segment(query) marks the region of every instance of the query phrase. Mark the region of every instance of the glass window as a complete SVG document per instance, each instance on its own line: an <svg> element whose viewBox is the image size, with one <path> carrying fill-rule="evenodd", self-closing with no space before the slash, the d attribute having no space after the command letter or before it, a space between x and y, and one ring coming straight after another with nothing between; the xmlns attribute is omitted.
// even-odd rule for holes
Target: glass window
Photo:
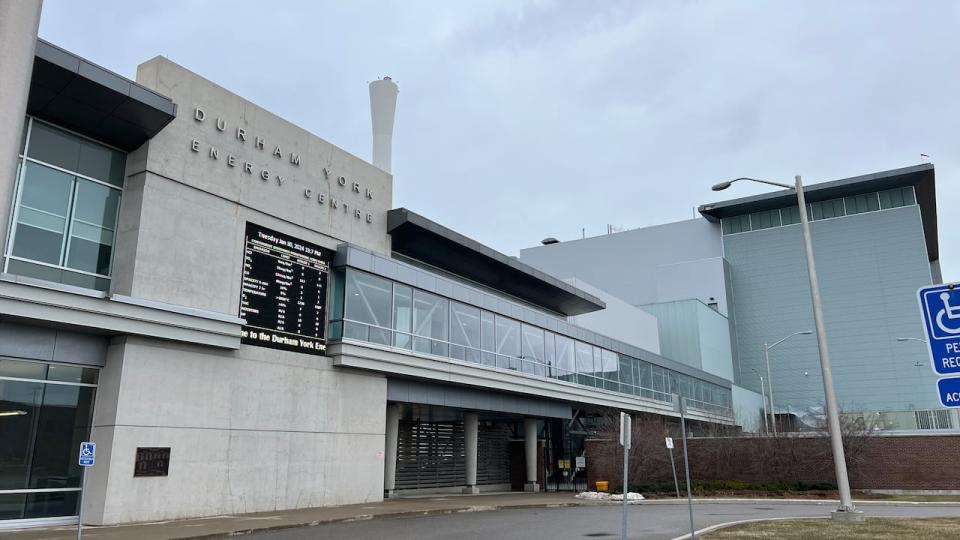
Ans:
<svg viewBox="0 0 960 540"><path fill-rule="evenodd" d="M576 370L578 374L592 374L594 370L593 355L593 348L591 345L577 341L575 342L576 364Z"/></svg>
<svg viewBox="0 0 960 540"><path fill-rule="evenodd" d="M723 234L732 234L750 231L750 215L742 215L740 216L734 216L727 218L723 218L721 221L722 230Z"/></svg>
<svg viewBox="0 0 960 540"><path fill-rule="evenodd" d="M451 301L450 306L450 330L451 334L450 339L451 344L450 351L450 357L477 363L481 361L480 355L481 337L481 316L480 309L474 307Z"/></svg>
<svg viewBox="0 0 960 540"><path fill-rule="evenodd" d="M33 121L28 152L28 157L77 173L122 187L125 163L125 154L105 146L38 121Z"/></svg>
<svg viewBox="0 0 960 540"><path fill-rule="evenodd" d="M831 199L833 200L822 201L813 203L810 205L811 215L810 219L813 220L830 219L828 218L842 217L844 214L844 206L843 199Z"/></svg>
<svg viewBox="0 0 960 540"><path fill-rule="evenodd" d="M556 361L558 378L573 382L573 375L576 369L575 365L574 344L573 340L558 333L555 337L556 355Z"/></svg>
<svg viewBox="0 0 960 540"><path fill-rule="evenodd" d="M888 209L915 204L914 192L911 185L906 187L893 189L879 192L879 204L882 209Z"/></svg>
<svg viewBox="0 0 960 540"><path fill-rule="evenodd" d="M879 210L880 206L877 193L872 193L850 196L845 198L845 210L847 215L855 214Z"/></svg>
<svg viewBox="0 0 960 540"><path fill-rule="evenodd" d="M496 331L496 337L498 358L497 363L498 367L502 367L513 370L519 370L520 366L519 362L521 354L521 340L520 336L521 326L519 322L499 315L495 315Z"/></svg>
<svg viewBox="0 0 960 540"><path fill-rule="evenodd" d="M352 325L348 324L345 328L345 337L359 339L381 344L390 344L391 340L389 330L391 318L392 283L385 279L369 274L351 269L347 269L346 273L345 306L345 318L363 325Z"/></svg>
<svg viewBox="0 0 960 540"><path fill-rule="evenodd" d="M780 226L780 216L779 209L757 212L750 215L751 230L758 230Z"/></svg>
<svg viewBox="0 0 960 540"><path fill-rule="evenodd" d="M634 379L633 369L635 361L631 358L623 355L619 355L619 380L621 383L621 392L631 393L635 393L634 388L638 385Z"/></svg>
<svg viewBox="0 0 960 540"><path fill-rule="evenodd" d="M555 334L545 330L544 358L544 362L547 372L547 376L557 378L556 365Z"/></svg>
<svg viewBox="0 0 960 540"><path fill-rule="evenodd" d="M413 292L411 287L406 286L394 283L393 304L393 329L397 331L394 334L394 346L406 349L412 349L412 298Z"/></svg>
<svg viewBox="0 0 960 540"><path fill-rule="evenodd" d="M88 439L95 392L93 387L8 380L0 379L0 412L6 413L0 420L0 484L0 490L77 488L80 484L80 469L76 461L76 451L81 441ZM76 492L54 492L46 493L4 494L0 500L0 519L17 519L75 515L77 508ZM4 362L2 368L6 374L14 364ZM68 366L49 366L53 368L73 369Z"/></svg>
<svg viewBox="0 0 960 540"><path fill-rule="evenodd" d="M522 324L522 356L523 360L522 369L525 373L541 376L546 376L544 357L544 330L527 324Z"/></svg>
<svg viewBox="0 0 960 540"><path fill-rule="evenodd" d="M105 275L109 273L116 218L120 195L119 191L86 180L78 179L76 193L76 207L71 228L66 266L83 271Z"/></svg>
<svg viewBox="0 0 960 540"><path fill-rule="evenodd" d="M484 365L497 366L496 355L496 349L495 318L493 313L485 311L481 311L481 347L483 351L482 361Z"/></svg>
<svg viewBox="0 0 960 540"><path fill-rule="evenodd" d="M782 225L787 225L796 224L800 223L799 206L793 206L789 207L780 209L781 219Z"/></svg>
<svg viewBox="0 0 960 540"><path fill-rule="evenodd" d="M113 247L125 164L125 154L32 119L28 155L19 172L19 198L13 235L6 272L100 290L108 290ZM96 182L80 176L94 178Z"/></svg>
<svg viewBox="0 0 960 540"><path fill-rule="evenodd" d="M414 290L413 299L413 321L414 349L418 351L447 357L448 319L447 313L449 301L439 296L419 290Z"/></svg>
<svg viewBox="0 0 960 540"><path fill-rule="evenodd" d="M43 166L28 162L21 178L23 184L12 253L15 256L55 265L61 265L61 256L75 177Z"/></svg>

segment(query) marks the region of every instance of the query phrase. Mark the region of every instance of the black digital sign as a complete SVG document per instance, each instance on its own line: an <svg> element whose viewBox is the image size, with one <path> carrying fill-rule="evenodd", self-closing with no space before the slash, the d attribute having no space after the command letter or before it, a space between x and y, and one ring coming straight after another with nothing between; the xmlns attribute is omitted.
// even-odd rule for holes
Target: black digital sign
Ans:
<svg viewBox="0 0 960 540"><path fill-rule="evenodd" d="M239 314L246 322L241 331L241 343L306 353L323 354L325 350L325 324L326 294L333 251L248 222L246 228L242 285Z"/></svg>

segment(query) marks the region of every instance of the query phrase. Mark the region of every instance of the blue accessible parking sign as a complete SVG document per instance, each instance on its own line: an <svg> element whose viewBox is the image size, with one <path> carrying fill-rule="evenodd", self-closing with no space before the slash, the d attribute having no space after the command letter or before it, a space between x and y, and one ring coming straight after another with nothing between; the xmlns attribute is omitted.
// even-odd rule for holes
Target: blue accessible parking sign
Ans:
<svg viewBox="0 0 960 540"><path fill-rule="evenodd" d="M79 458L79 465L86 467L93 466L95 461L96 442L82 442L80 447Z"/></svg>
<svg viewBox="0 0 960 540"><path fill-rule="evenodd" d="M920 305L924 323L926 335L933 363L933 368L939 375L951 375L960 374L960 288L953 285L938 285L920 289L919 294Z"/></svg>
<svg viewBox="0 0 960 540"><path fill-rule="evenodd" d="M956 284L943 284L922 288L918 292L918 296L926 337L934 371L941 376L946 376L938 381L937 388L941 404L946 407L960 407L960 287Z"/></svg>

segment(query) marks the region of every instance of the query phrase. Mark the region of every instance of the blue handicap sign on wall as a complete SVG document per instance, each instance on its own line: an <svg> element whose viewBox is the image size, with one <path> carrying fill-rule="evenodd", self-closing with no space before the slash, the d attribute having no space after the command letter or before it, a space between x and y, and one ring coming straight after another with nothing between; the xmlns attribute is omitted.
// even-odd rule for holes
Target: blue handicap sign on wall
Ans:
<svg viewBox="0 0 960 540"><path fill-rule="evenodd" d="M79 465L88 467L94 465L95 459L96 443L92 442L82 442L80 446L79 459Z"/></svg>
<svg viewBox="0 0 960 540"><path fill-rule="evenodd" d="M926 336L933 364L933 369L940 375L960 374L960 286L945 284L921 288L918 293Z"/></svg>

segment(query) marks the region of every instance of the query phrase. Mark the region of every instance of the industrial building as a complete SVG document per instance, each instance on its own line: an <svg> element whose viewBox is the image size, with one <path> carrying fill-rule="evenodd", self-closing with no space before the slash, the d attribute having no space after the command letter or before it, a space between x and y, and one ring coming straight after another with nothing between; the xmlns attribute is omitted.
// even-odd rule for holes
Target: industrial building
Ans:
<svg viewBox="0 0 960 540"><path fill-rule="evenodd" d="M728 378L738 386L761 392L761 380L767 376L763 345L769 346L770 369L774 410L788 426L814 426L822 415L823 389L815 336L807 335L814 327L795 191L786 190L699 206L700 218L521 250L521 261L554 275L584 280L658 317L661 355ZM890 429L946 429L958 427L954 413L941 408L934 391L937 375L931 370L917 307L916 290L940 281L934 165L920 165L810 185L805 190L838 401L844 412L880 417L879 427Z"/></svg>

